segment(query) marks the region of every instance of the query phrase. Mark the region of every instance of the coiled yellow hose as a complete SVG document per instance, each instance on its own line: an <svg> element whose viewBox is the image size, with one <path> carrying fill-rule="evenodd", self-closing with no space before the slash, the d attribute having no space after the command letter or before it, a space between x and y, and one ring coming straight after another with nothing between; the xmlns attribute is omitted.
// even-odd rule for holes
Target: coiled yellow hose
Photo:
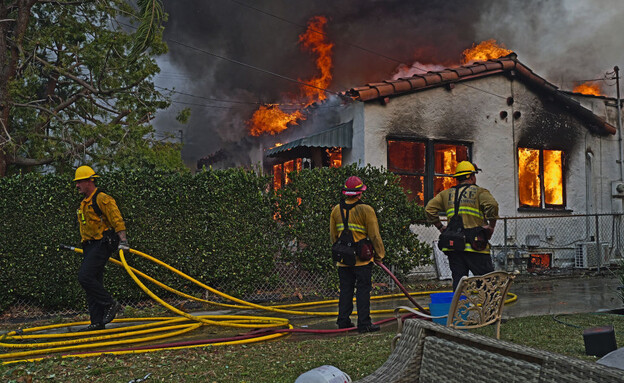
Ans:
<svg viewBox="0 0 624 383"><path fill-rule="evenodd" d="M44 357L29 358L35 356L48 356L63 353L60 357L88 357L109 354L118 355L132 353L139 353L186 348L250 343L274 339L289 335L285 333L274 333L237 340L223 340L215 342L171 347L144 347L140 349L97 351L89 353L81 351L108 347L150 342L182 335L207 325L240 328L293 328L288 319L275 317L232 315L193 315L178 309L164 301L149 289L139 278L143 278L168 291L185 298L221 307L241 309L258 309L283 314L313 316L336 316L337 312L291 310L287 308L317 306L335 304L338 300L329 300L288 305L265 306L245 301L229 295L208 286L173 267L149 255L131 248L130 253L138 255L164 267L185 279L215 294L238 304L227 304L206 300L189 295L172 288L128 265L123 249L119 251L120 260L109 258L112 263L122 266L140 288L153 299L179 317L115 318L114 323L139 323L134 325L87 332L47 333L44 332L61 328L90 324L86 321L43 326L8 332L0 337L0 347L11 349L28 349L23 351L0 354L0 359L7 359L2 364L40 360ZM392 294L370 298L376 300L400 297L404 294ZM371 311L372 314L393 313L393 309ZM518 297L510 293L510 297L505 303L511 303ZM83 253L82 248L66 247L78 253ZM432 293L427 291L410 294L413 295L424 295ZM44 341L42 340L63 339L56 341Z"/></svg>

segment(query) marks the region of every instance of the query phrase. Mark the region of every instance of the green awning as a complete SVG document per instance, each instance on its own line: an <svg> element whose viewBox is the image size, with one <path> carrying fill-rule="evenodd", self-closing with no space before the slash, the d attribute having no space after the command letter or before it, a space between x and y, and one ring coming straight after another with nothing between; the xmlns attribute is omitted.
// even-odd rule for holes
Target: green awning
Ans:
<svg viewBox="0 0 624 383"><path fill-rule="evenodd" d="M330 148L334 147L351 148L352 144L353 131L352 128L353 122L352 120L346 123L338 125L328 130L295 140L279 146L266 150L265 155L268 157L274 157L278 154L293 149L301 147L309 147Z"/></svg>

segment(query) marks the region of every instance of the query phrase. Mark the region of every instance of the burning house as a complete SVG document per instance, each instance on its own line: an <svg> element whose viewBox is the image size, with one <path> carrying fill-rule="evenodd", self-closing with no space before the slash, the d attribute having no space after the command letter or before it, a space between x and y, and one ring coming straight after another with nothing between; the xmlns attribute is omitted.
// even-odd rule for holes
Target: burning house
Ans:
<svg viewBox="0 0 624 383"><path fill-rule="evenodd" d="M423 205L437 193L454 184L452 174L457 163L465 159L475 163L484 171L478 175L478 183L489 189L499 202L501 216L512 217L551 214L587 214L622 212L622 175L621 148L618 140L616 99L562 91L532 71L512 53L500 58L473 62L462 66L423 73L353 88L317 106L306 122L316 127L316 132L284 139L277 135L282 144L265 150L265 170L274 173L276 188L286 182L288 172L302 168L357 163L383 167L400 176L402 186L413 200ZM512 224L506 230L506 239L499 233L498 246L511 240L523 242L531 233ZM328 117L323 105L338 109Z"/></svg>

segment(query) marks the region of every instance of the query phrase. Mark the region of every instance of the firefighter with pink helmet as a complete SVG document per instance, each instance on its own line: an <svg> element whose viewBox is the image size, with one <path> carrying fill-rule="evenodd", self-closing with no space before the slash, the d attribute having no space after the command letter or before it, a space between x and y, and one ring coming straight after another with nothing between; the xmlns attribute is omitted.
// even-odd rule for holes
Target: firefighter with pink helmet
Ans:
<svg viewBox="0 0 624 383"><path fill-rule="evenodd" d="M374 261L381 261L385 255L385 250L381 237L377 217L373 208L361 201L362 193L368 189L363 181L357 176L351 176L345 182L341 193L346 197L333 208L330 217L330 235L331 243L335 245L346 237L355 244L355 257L350 260L335 258L338 269L340 291L339 298L339 314L336 322L339 328L350 328L355 326L350 319L353 309L353 298L355 294L358 315L357 328L360 333L379 331L379 325L373 324L370 315L370 293L372 289L372 270Z"/></svg>

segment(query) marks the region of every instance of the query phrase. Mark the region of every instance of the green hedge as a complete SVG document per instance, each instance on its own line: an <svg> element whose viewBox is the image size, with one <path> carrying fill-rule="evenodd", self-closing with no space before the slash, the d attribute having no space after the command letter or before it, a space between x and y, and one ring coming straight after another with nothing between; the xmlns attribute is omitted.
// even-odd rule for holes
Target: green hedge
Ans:
<svg viewBox="0 0 624 383"><path fill-rule="evenodd" d="M409 231L409 224L423 219L422 208L408 202L394 175L371 167L363 168L348 167L339 169L309 169L292 176L292 182L276 193L270 191L270 178L242 168L204 171L196 174L163 173L146 169L105 173L98 180L98 186L116 199L124 217L131 247L152 255L209 285L239 296L255 291L258 287L276 282L275 261L297 262L305 270L324 273L333 268L329 253L329 213L340 197L340 187L349 174L361 175L368 186L365 200L377 210L383 239L388 253L385 262L403 273L427 259L431 249ZM58 244L79 245L80 239L75 213L81 199L70 176L28 174L0 179L0 286L0 312L19 300L28 301L47 309L80 308L84 307L84 296L76 277L81 260L81 255L60 249ZM145 295L122 269L114 266L105 273L105 284L116 297L123 300L145 299ZM164 268L135 255L127 257L131 265L166 284L183 289L190 284ZM281 219L274 219L278 211Z"/></svg>
<svg viewBox="0 0 624 383"><path fill-rule="evenodd" d="M329 215L332 209L342 198L341 189L346 179L352 175L359 176L367 186L367 190L363 193L362 201L372 206L377 214L382 238L386 252L384 263L395 266L396 272L399 276L428 261L431 248L426 244L418 241L417 237L410 229L411 224L424 221L424 209L416 204L408 202L407 197L400 186L396 175L370 166L359 168L353 165L340 168L324 168L308 170L292 175L290 183L282 190L278 191L281 217L284 224L282 228L284 238L296 239L297 244L292 251L283 253L307 269L325 273L335 266L327 260L330 248L329 229Z"/></svg>

